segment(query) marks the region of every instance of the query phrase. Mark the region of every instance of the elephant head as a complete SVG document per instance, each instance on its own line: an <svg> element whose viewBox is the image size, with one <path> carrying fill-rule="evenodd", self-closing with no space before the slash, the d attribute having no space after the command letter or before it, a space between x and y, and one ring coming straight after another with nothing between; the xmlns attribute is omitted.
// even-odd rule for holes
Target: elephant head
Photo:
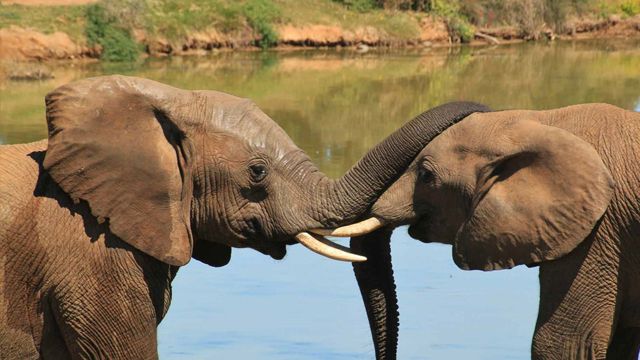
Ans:
<svg viewBox="0 0 640 360"><path fill-rule="evenodd" d="M549 124L556 119L575 119L572 107L550 111L504 111L470 115L438 136L423 149L408 168L372 207L370 221L383 228L366 236L352 238L351 247L369 257L367 263L353 264L368 315L378 359L394 359L397 344L398 314L389 243L391 228L409 223L409 235L424 242L439 242L453 245L453 259L460 268L483 270L506 269L522 264L533 266L541 262L557 259L569 253L591 233L608 206L613 194L614 183L600 156L590 144L572 133Z"/></svg>
<svg viewBox="0 0 640 360"><path fill-rule="evenodd" d="M473 112L482 110L481 106L470 103L457 106L443 106L412 122L376 147L340 179L330 179L321 173L280 127L250 101L216 91L186 91L145 79L120 76L107 76L82 80L56 89L46 97L49 140L43 167L58 185L75 201L86 201L99 222L107 222L111 232L134 247L163 262L177 266L185 265L192 256L213 266L222 266L229 262L232 247L251 247L276 259L285 257L285 245L295 243L295 239L316 251L334 258L355 261L365 260L304 231L309 229L332 227L352 221L361 216L409 164L424 145L449 125Z"/></svg>

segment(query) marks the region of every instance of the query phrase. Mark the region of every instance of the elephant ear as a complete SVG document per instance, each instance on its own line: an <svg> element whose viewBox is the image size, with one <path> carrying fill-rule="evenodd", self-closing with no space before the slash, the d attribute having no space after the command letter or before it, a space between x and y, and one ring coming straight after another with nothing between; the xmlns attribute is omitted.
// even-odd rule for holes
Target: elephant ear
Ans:
<svg viewBox="0 0 640 360"><path fill-rule="evenodd" d="M49 139L44 166L54 180L76 202L84 199L99 222L107 220L111 232L134 247L159 260L180 267L189 261L192 251L192 238L189 219L189 207L191 190L188 186L190 143L181 127L178 111L189 101L191 93L148 80L119 76L108 76L84 80L61 87L48 94L46 98Z"/></svg>
<svg viewBox="0 0 640 360"><path fill-rule="evenodd" d="M569 253L588 236L607 208L613 194L614 182L598 153L591 145L567 131L529 120L513 120L495 124L484 123L485 128L495 125L496 132L501 134L500 139L493 139L485 153L498 154L496 158L478 171L476 187L469 217L458 231L453 248L454 261L460 268L488 270L510 268L522 264L532 265L543 261L557 259Z"/></svg>

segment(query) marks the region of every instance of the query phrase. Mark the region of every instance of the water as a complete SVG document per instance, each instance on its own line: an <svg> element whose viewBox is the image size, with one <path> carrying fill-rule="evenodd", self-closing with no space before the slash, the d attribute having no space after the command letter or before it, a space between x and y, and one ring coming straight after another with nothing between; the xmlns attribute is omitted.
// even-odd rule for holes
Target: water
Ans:
<svg viewBox="0 0 640 360"><path fill-rule="evenodd" d="M184 88L214 89L252 98L268 114L274 118L329 176L339 176L370 148L405 121L426 108L451 100L474 100L498 108L550 108L585 102L607 102L624 108L640 110L640 41L610 41L543 44L524 44L492 48L436 49L427 51L375 52L359 55L348 52L266 52L221 53L204 58L151 59L134 65L84 64L61 63L51 66L56 79L40 82L0 82L0 143L26 142L46 137L43 97L50 89L76 79L100 74L117 73L143 76ZM250 250L235 250L230 264L217 270L195 261L180 270L174 284L174 298L169 312L159 329L159 351L162 359L370 359L373 353L367 322L350 265L327 260L293 245L284 261L276 261ZM451 259L451 248L443 245L425 245L409 238L404 227L394 232L392 247L401 313L399 359L528 359L538 300L537 269L522 267L507 271L467 272L457 269Z"/></svg>

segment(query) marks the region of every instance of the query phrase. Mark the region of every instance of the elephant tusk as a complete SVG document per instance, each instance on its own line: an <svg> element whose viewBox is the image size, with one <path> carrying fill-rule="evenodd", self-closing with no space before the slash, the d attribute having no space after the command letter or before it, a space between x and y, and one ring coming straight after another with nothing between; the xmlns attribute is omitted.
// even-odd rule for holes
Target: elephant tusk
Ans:
<svg viewBox="0 0 640 360"><path fill-rule="evenodd" d="M349 248L336 244L321 236L310 234L306 232L302 232L296 235L297 241L312 251L329 258L336 260L352 262L362 262L367 260L366 257L352 253Z"/></svg>
<svg viewBox="0 0 640 360"><path fill-rule="evenodd" d="M367 234L376 230L384 226L384 222L376 217L372 217L357 223L340 227L333 229L315 229L309 230L314 233L325 236L346 237L352 237L361 236Z"/></svg>

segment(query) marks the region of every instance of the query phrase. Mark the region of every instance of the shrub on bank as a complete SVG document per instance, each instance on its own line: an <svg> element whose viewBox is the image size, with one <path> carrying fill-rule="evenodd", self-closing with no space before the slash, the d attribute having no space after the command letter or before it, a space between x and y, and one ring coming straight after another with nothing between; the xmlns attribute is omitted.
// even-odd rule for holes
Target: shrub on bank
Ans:
<svg viewBox="0 0 640 360"><path fill-rule="evenodd" d="M113 5L134 5L132 4L117 4L125 1L112 1L110 2L102 2L90 5L86 8L86 16L87 20L86 29L86 35L89 45L100 45L102 49L100 58L109 61L132 61L137 59L141 51L140 46L133 38L130 30L133 23L127 23L132 19L127 17L118 16L116 9L118 9L130 12L134 7L129 6L117 7Z"/></svg>
<svg viewBox="0 0 640 360"><path fill-rule="evenodd" d="M260 35L260 39L258 40L256 45L262 48L268 48L276 45L278 40L278 36L272 24L279 19L280 13L279 9L275 6L271 0L249 0L243 5L242 11L250 26Z"/></svg>
<svg viewBox="0 0 640 360"><path fill-rule="evenodd" d="M537 38L545 27L549 28L559 33L566 31L567 22L570 17L591 14L606 18L612 14L622 14L626 16L634 16L640 13L640 0L333 0L352 9L360 11L368 11L375 8L382 8L396 10L409 10L427 12L443 17L447 22L453 37L465 42L473 38L474 26L488 26L503 25L516 26L526 38Z"/></svg>

